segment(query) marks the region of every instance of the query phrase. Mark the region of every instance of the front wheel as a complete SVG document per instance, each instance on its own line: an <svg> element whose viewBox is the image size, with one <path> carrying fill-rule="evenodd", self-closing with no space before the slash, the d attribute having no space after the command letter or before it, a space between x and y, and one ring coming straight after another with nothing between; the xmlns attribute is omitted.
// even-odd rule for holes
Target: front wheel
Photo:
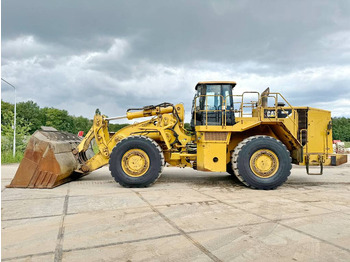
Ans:
<svg viewBox="0 0 350 262"><path fill-rule="evenodd" d="M266 136L254 136L246 139L239 143L232 154L232 166L235 174L239 180L247 186L258 189L273 189L283 184L287 179L290 174L292 165L291 164L291 159L289 151L282 142L272 137Z"/></svg>
<svg viewBox="0 0 350 262"><path fill-rule="evenodd" d="M146 187L154 183L161 175L164 164L164 157L161 149L155 141L145 136L130 136L119 142L112 151L109 162L109 167L112 177L121 185L125 187Z"/></svg>

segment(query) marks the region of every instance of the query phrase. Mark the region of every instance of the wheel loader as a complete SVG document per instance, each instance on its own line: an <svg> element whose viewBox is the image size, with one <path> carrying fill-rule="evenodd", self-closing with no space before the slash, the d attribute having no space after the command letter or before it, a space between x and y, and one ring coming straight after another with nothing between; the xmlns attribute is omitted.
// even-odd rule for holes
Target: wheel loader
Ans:
<svg viewBox="0 0 350 262"><path fill-rule="evenodd" d="M347 162L347 155L333 154L331 112L309 107L294 107L279 93L270 92L269 88L261 93L253 91L236 94L232 92L237 83L230 81L217 81L213 82L199 82L196 86L192 107L191 132L184 128L184 105L165 103L137 108L127 109L126 115L118 117L106 117L97 110L91 128L83 139L71 134L58 131L50 127L43 127L32 135L16 174L9 187L36 188L52 188L85 175L108 164L112 177L123 187L146 187L151 185L159 178L166 163L171 166L188 167L201 171L226 172L237 178L245 185L252 188L265 190L274 189L283 184L291 173L292 163L306 166L306 172L310 175L322 175L324 166L341 164ZM110 121L124 118L129 120L147 117L147 120L127 126L115 133L110 133L108 127ZM98 153L93 153L90 145L94 140L98 148Z"/></svg>

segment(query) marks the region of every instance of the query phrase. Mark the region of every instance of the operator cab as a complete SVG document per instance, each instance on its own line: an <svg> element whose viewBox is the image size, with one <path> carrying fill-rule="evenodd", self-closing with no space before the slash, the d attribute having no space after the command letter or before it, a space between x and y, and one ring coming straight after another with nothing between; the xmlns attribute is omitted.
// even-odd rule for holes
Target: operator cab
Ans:
<svg viewBox="0 0 350 262"><path fill-rule="evenodd" d="M234 107L233 100L232 91L236 84L235 82L228 82L200 82L195 86L196 92L192 106L192 112L191 127L194 131L196 125L234 125L235 123Z"/></svg>

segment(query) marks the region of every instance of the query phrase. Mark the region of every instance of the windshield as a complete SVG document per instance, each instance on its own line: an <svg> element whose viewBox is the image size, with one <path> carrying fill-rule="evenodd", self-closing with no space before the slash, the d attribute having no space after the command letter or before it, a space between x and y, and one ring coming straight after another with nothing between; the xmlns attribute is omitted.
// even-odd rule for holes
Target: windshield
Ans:
<svg viewBox="0 0 350 262"><path fill-rule="evenodd" d="M207 94L207 110L218 110L225 109L223 106L227 105L226 106L226 109L231 109L233 107L232 102L232 98L231 94L232 86L230 85L217 85L211 84L213 85L207 85L206 96Z"/></svg>

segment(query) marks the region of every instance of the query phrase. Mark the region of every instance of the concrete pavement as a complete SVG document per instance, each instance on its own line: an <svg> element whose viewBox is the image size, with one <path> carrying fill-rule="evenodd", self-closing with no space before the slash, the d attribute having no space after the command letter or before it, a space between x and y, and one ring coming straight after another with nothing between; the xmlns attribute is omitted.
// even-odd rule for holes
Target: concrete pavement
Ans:
<svg viewBox="0 0 350 262"><path fill-rule="evenodd" d="M204 173L189 169L165 168L163 175L152 187L140 189L124 189L114 182L107 168L103 168L79 180L51 189L14 189L4 188L14 175L18 165L2 165L2 261L350 261L350 164L337 167L326 167L323 176L307 176L303 167L293 166L291 177L284 185L273 191L251 190L235 182L225 173Z"/></svg>

